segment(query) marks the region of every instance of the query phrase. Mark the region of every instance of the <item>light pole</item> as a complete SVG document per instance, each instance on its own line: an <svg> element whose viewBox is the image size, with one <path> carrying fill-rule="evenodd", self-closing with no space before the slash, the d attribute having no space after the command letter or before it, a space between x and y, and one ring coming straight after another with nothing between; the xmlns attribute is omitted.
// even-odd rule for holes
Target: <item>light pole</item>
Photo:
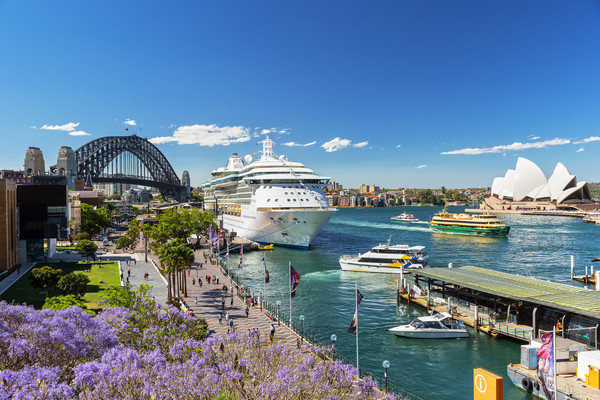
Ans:
<svg viewBox="0 0 600 400"><path fill-rule="evenodd" d="M304 315L300 315L299 318L301 325L301 334L303 337L303 323L305 318Z"/></svg>
<svg viewBox="0 0 600 400"><path fill-rule="evenodd" d="M332 334L330 338L331 338L332 344L332 357L335 351L335 343L337 339L337 336L334 334Z"/></svg>
<svg viewBox="0 0 600 400"><path fill-rule="evenodd" d="M388 384L387 371L390 365L390 363L388 360L384 360L382 363L383 369L384 367L385 385L385 390L387 394L388 388Z"/></svg>
<svg viewBox="0 0 600 400"><path fill-rule="evenodd" d="M280 326L280 320L279 309L281 305L281 301L278 300L276 303L277 307L277 314L278 326Z"/></svg>

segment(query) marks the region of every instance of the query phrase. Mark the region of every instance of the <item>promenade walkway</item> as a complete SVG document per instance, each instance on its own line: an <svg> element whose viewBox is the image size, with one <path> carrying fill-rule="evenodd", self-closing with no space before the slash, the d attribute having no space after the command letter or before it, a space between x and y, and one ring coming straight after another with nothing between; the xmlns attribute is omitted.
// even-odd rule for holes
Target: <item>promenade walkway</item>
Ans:
<svg viewBox="0 0 600 400"><path fill-rule="evenodd" d="M237 295L237 288L232 295L231 289L231 280L222 273L218 263L212 263L209 259L205 260L204 254L209 254L209 248L206 244L194 252L195 260L198 265L194 265L186 276L187 282L187 297L183 297L187 307L197 316L206 319L211 334L226 334L229 328L226 316L227 314L237 332L246 332L257 328L260 333L261 341L269 340L271 321L264 311L261 311L260 306L255 306L249 309L248 317L246 317L245 310L246 306ZM280 325L275 319L274 323L275 329L275 342L283 342L290 345L296 345L298 339L303 340L285 325ZM206 275L219 276L219 284L212 283L208 284L206 280ZM222 289L225 284L228 292L224 293ZM202 279L202 286L199 285L198 279ZM223 317L219 323L219 312ZM225 306L223 309L223 300L225 300ZM152 258L158 262L153 254Z"/></svg>

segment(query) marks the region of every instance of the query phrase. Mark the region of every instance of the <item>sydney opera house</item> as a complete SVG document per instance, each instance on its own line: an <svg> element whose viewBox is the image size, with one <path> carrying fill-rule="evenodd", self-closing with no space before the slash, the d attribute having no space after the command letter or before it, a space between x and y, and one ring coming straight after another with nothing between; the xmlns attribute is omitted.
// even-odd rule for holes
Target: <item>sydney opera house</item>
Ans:
<svg viewBox="0 0 600 400"><path fill-rule="evenodd" d="M533 211L572 210L587 210L591 208L597 208L598 204L591 201L591 196L588 184L584 181L578 183L575 176L570 174L566 167L561 163L557 164L552 175L548 179L539 167L529 159L519 158L515 169L509 169L503 177L498 177L494 179L491 190L491 196L484 201L482 208L490 210Z"/></svg>

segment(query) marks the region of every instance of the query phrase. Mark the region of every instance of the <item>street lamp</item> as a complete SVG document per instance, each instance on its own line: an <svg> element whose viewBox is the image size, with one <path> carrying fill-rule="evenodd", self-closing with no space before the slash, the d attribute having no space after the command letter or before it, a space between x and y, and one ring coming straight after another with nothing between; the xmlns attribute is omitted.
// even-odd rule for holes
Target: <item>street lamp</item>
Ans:
<svg viewBox="0 0 600 400"><path fill-rule="evenodd" d="M387 394L388 388L388 384L387 371L390 365L390 363L388 360L384 360L382 363L383 369L384 367L385 385L385 390Z"/></svg>
<svg viewBox="0 0 600 400"><path fill-rule="evenodd" d="M276 303L277 307L277 312L278 326L280 326L280 320L279 309L281 305L281 301L278 300Z"/></svg>
<svg viewBox="0 0 600 400"><path fill-rule="evenodd" d="M301 333L303 336L303 323L305 318L304 315L300 315L299 318L301 325Z"/></svg>
<svg viewBox="0 0 600 400"><path fill-rule="evenodd" d="M332 356L335 351L335 343L337 339L337 336L334 334L332 334L330 338L331 338L332 344Z"/></svg>

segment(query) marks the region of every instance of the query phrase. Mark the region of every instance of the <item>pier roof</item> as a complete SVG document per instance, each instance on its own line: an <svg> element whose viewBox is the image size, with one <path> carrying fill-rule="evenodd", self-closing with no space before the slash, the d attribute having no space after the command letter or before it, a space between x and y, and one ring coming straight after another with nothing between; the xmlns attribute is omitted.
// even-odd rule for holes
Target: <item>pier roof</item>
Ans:
<svg viewBox="0 0 600 400"><path fill-rule="evenodd" d="M456 268L432 268L419 270L413 274L420 276L447 283L514 300L519 300L549 307L554 309L600 319L600 292L563 284L544 281L533 278L520 276L492 270L470 266Z"/></svg>

